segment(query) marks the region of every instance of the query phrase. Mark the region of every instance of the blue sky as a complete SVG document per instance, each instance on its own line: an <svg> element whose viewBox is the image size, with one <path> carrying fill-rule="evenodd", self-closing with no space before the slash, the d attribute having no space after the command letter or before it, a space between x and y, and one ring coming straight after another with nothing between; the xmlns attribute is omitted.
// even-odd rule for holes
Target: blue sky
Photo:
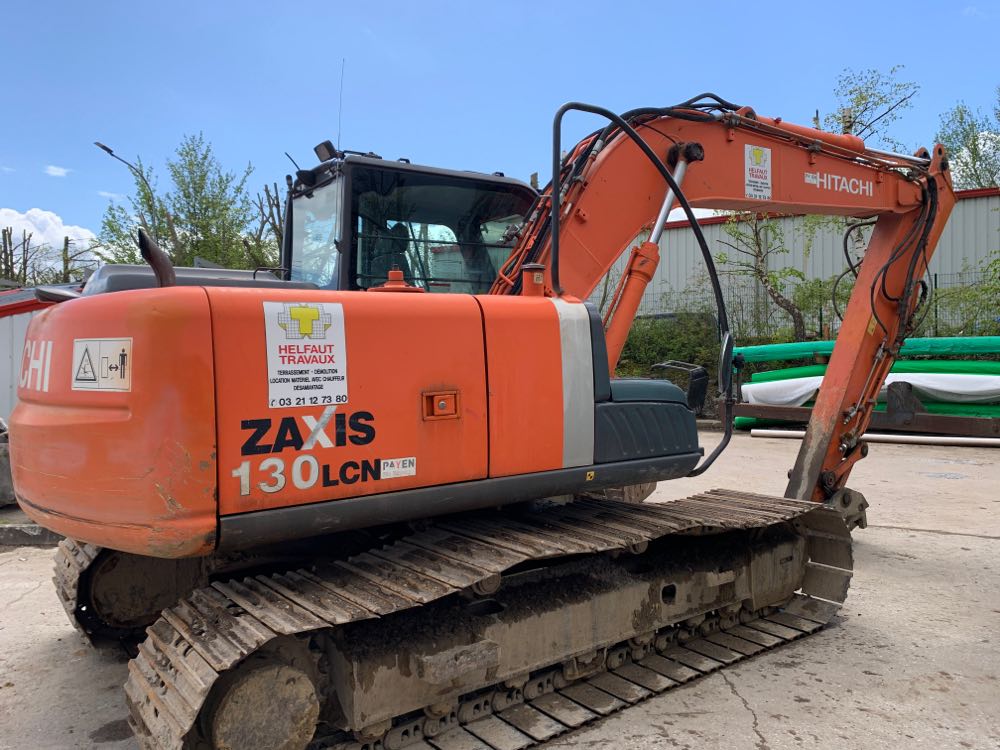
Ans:
<svg viewBox="0 0 1000 750"><path fill-rule="evenodd" d="M341 60L346 57L341 146L455 169L496 170L524 179L547 165L552 115L561 102L577 98L618 110L677 102L703 91L713 91L765 114L808 124L816 107L827 113L833 106L832 88L841 69L904 65L903 78L921 83L921 93L895 135L906 144L930 144L942 113L959 100L986 109L994 103L1000 72L996 49L1000 2L908 2L904 14L896 3L594 2L443 2L210 2L8 1L0 13L3 42L0 83L5 115L0 119L0 224L33 208L55 214L46 231L59 233L61 223L96 231L110 195L128 193L133 183L126 169L91 145L99 139L127 158L139 156L159 170L185 134L202 131L226 166L236 171L252 161L254 189L289 172L286 150L301 163L313 163L312 146L326 137L336 141ZM596 122L581 115L567 124L567 140L591 130Z"/></svg>

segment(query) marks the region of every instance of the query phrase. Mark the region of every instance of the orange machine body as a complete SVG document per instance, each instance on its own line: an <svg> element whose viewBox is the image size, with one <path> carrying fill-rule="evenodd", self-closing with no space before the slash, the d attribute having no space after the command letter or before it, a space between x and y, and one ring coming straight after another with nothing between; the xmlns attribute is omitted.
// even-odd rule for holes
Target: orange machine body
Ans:
<svg viewBox="0 0 1000 750"><path fill-rule="evenodd" d="M565 190L559 231L562 296L553 296L550 269L537 272L536 294L512 295L522 268L551 262L548 211L554 202L543 195L488 296L412 294L356 292L291 289L188 287L123 292L64 302L38 315L28 331L17 407L12 417L12 466L17 496L27 513L47 527L77 539L130 552L167 557L189 556L579 491L685 476L700 456L693 418L681 393L668 387L608 380L659 254L651 242L634 254L609 312L608 338L596 314L569 295L585 299L664 203L664 179L631 140L617 136L586 162ZM639 123L636 136L661 155L679 143L697 143L705 156L688 171L682 188L693 206L878 218L788 492L791 497L822 499L843 486L857 457L877 391L907 331L917 297L913 291L955 201L943 148L911 158L865 151L860 140L751 116L743 110L710 122L661 117ZM536 295L543 282L552 296Z"/></svg>
<svg viewBox="0 0 1000 750"><path fill-rule="evenodd" d="M62 303L39 315L28 330L19 401L12 418L12 462L17 495L26 512L45 526L73 538L138 554L171 557L200 555L243 539L237 531L226 540L227 520L342 501L363 509L367 497L409 498L400 491L437 487L433 509L448 512L448 487L476 487L478 482L579 469L579 483L595 479L593 440L594 408L590 322L583 303L537 297L393 294L240 288L177 287L100 295ZM393 509L391 519L381 518L373 503L354 526L432 514L426 508ZM302 519L287 538L338 529L346 523L336 514L329 527L304 529ZM127 383L116 368L123 349L127 350Z"/></svg>
<svg viewBox="0 0 1000 750"><path fill-rule="evenodd" d="M165 557L203 554L214 548L217 534L217 460L215 427L216 395L209 300L204 291L193 287L98 296L55 305L32 319L24 347L17 405L11 417L11 463L18 499L23 509L37 522L69 537ZM126 375L118 385L109 377L99 390L103 374L120 373L120 351L127 346Z"/></svg>

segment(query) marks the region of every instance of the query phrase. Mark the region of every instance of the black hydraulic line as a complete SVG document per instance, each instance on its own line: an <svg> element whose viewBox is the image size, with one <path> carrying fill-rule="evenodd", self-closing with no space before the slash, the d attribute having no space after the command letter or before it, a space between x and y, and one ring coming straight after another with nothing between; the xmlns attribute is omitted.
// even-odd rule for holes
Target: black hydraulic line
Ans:
<svg viewBox="0 0 1000 750"><path fill-rule="evenodd" d="M618 116L627 122L631 122L636 119L642 117L653 119L667 116L676 119L698 122L708 122L717 118L706 113L702 116L695 116L690 112L681 111L689 105L684 104L665 107L647 107L632 109ZM577 159L573 166L571 177L577 176L598 143L606 145L619 134L616 130L617 124L612 122L602 129L591 134L588 138L597 135L586 150Z"/></svg>
<svg viewBox="0 0 1000 750"><path fill-rule="evenodd" d="M718 275L710 250L691 207L680 187L666 166L631 126L620 116L604 108L579 102L570 102L561 106L555 115L553 123L552 178L550 191L552 200L551 221L550 267L553 290L558 296L563 293L559 278L559 236L561 188L561 122L566 112L575 110L604 116L618 126L640 149L661 174L687 217L703 255L716 301L721 346L724 354L727 349L731 352L731 340L727 313ZM720 443L699 467L692 470L688 476L698 476L710 467L727 446L731 439L733 431L732 416L733 393L732 358L723 356L719 374L720 384L726 382L724 436Z"/></svg>
<svg viewBox="0 0 1000 750"><path fill-rule="evenodd" d="M925 193L927 197L927 211L922 230L918 243L918 250L912 254L907 270L906 281L897 314L899 324L896 339L896 343L901 345L908 332L906 328L907 319L909 314L908 308L914 285L914 277L918 260L923 257L926 268L927 264L926 249L929 235L933 226L937 208L938 199L936 182L933 177L928 177ZM921 278L918 282L924 285L922 299L918 301L918 305L926 299L927 287Z"/></svg>
<svg viewBox="0 0 1000 750"><path fill-rule="evenodd" d="M843 250L845 258L848 264L848 269L856 279L858 275L859 265L856 265L850 255L848 244L851 234L856 230L863 227L872 226L877 222L871 220L852 223L846 229L843 236Z"/></svg>
<svg viewBox="0 0 1000 750"><path fill-rule="evenodd" d="M570 102L559 108L553 122L553 149L552 162L553 174L551 192L552 199L551 242L550 260L552 271L551 276L554 291L559 295L563 291L559 282L558 264L561 187L560 175L561 135L561 121L566 112L574 110L597 114L612 120L640 149L657 169L675 195L694 232L708 270L719 315L720 335L729 332L728 318L718 276L710 250L691 207L688 201L666 166L632 127L619 116L607 109L578 102Z"/></svg>
<svg viewBox="0 0 1000 750"><path fill-rule="evenodd" d="M695 107L702 99L710 99L714 100L715 104L707 103L701 106L708 106L721 109L736 110L740 109L740 106L727 101L715 94L710 92L706 92L696 96L676 106L679 107Z"/></svg>
<svg viewBox="0 0 1000 750"><path fill-rule="evenodd" d="M881 289L884 296L891 301L898 301L898 299L889 294L885 286L885 280L890 266L901 258L906 248L926 219L928 207L928 200L926 188L921 184L922 196L922 201L920 213L908 231L906 235L893 250L890 256L873 279L870 289L870 305L873 317L883 332L887 333L888 329L879 316L875 306L875 297L876 287L881 284Z"/></svg>

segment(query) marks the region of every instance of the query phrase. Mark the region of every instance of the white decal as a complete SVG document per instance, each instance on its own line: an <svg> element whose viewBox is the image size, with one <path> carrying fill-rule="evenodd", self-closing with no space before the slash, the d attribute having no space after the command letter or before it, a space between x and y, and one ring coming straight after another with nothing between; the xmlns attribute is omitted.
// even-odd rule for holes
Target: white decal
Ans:
<svg viewBox="0 0 1000 750"><path fill-rule="evenodd" d="M381 462L381 466L380 475L381 479L385 479L412 476L416 476L416 461L415 457L404 457L406 458L384 459Z"/></svg>
<svg viewBox="0 0 1000 750"><path fill-rule="evenodd" d="M22 356L22 364L19 382L20 387L45 392L49 391L49 380L53 342L49 340L25 340Z"/></svg>
<svg viewBox="0 0 1000 750"><path fill-rule="evenodd" d="M268 493L274 493L283 489L285 485L285 478L284 474L285 466L281 458L269 458L264 460L260 464L260 471L270 473L271 482L259 482L258 485L261 490Z"/></svg>
<svg viewBox="0 0 1000 750"><path fill-rule="evenodd" d="M808 172L804 174L804 183L816 186L817 188L840 192L845 192L855 195L873 196L873 182L869 180L863 180L856 178L847 178L840 175L816 172Z"/></svg>
<svg viewBox="0 0 1000 750"><path fill-rule="evenodd" d="M295 489L305 491L318 486L325 488L350 485L415 474L415 458L383 460L378 458L368 459L350 459L335 464L323 463L312 454L297 455L289 466L282 457L271 456L262 460L255 466L246 459L230 472L232 477L239 480L239 495L244 496L250 495L253 486L266 493L279 493L286 489L289 477ZM264 477L258 481L253 481L259 477Z"/></svg>
<svg viewBox="0 0 1000 750"><path fill-rule="evenodd" d="M293 484L297 489L306 490L314 486L319 478L320 468L318 461L314 456L307 454L298 456L293 462L291 471Z"/></svg>
<svg viewBox="0 0 1000 750"><path fill-rule="evenodd" d="M770 148L745 144L745 196L752 199L763 200L770 200L772 196L772 156Z"/></svg>
<svg viewBox="0 0 1000 750"><path fill-rule="evenodd" d="M334 405L348 402L346 350L343 309L341 303L297 303L263 302L265 325L269 395L268 405L272 408L318 405Z"/></svg>
<svg viewBox="0 0 1000 750"><path fill-rule="evenodd" d="M100 339L74 339L71 373L71 386L73 390L89 390L131 392L132 354L132 338L102 338Z"/></svg>

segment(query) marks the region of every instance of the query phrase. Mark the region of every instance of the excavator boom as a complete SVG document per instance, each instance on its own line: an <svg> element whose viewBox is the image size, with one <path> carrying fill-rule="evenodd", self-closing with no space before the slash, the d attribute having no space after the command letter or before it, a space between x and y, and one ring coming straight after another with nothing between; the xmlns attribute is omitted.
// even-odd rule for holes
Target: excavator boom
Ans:
<svg viewBox="0 0 1000 750"><path fill-rule="evenodd" d="M875 399L906 335L912 331L914 312L927 291L922 279L955 200L943 147L909 156L868 149L861 138L848 134L834 134L757 115L753 110L706 96L677 107L640 110L621 127L614 123L578 143L563 160L558 141L553 146L553 180L541 197L518 244L490 291L504 295L521 290L518 269L525 263L549 264L548 285L580 299L587 298L620 258L625 248L645 229L651 238L633 249L605 319L610 368L613 372L643 293L659 261L658 243L666 217L677 196L664 179L664 162L668 163L689 207L774 214L820 214L874 220L874 226L842 324L832 358L786 492L790 498L825 500L843 488L853 465L866 451L861 439L875 405ZM590 105L566 105L557 117L573 109L604 114ZM713 264L702 239L706 263Z"/></svg>

